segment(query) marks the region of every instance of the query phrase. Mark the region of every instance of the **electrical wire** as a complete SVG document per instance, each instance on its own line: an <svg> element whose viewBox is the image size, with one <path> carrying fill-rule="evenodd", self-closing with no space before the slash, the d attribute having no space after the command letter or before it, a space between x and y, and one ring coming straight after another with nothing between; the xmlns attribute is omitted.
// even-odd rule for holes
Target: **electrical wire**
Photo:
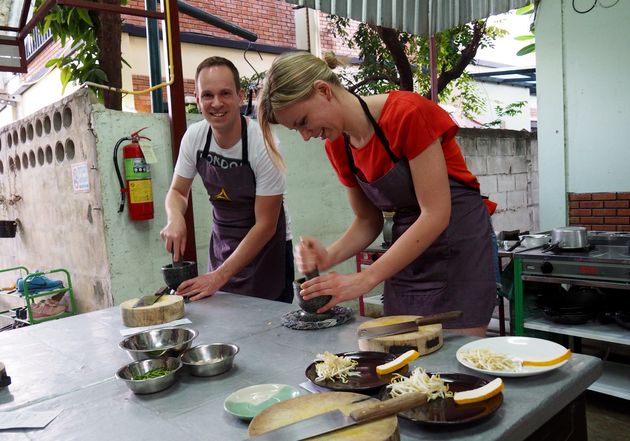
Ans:
<svg viewBox="0 0 630 441"><path fill-rule="evenodd" d="M166 33L168 50L169 70L169 76L170 80L168 82L164 82L143 90L137 91L123 89L86 81L83 83L89 86L123 94L139 95L148 93L163 87L169 86L173 84L175 80L174 73L174 65L172 55L172 45L171 24L169 2L172 0L165 0L164 4L166 25Z"/></svg>
<svg viewBox="0 0 630 441"><path fill-rule="evenodd" d="M572 0L572 6L574 11L580 14L585 14L589 12L594 9L597 4L597 1L599 0L594 0L594 1L591 7L585 10L580 11L580 10L577 9L575 4L576 2L576 0Z"/></svg>
<svg viewBox="0 0 630 441"><path fill-rule="evenodd" d="M620 0L617 0L615 1L611 4L606 6L601 3L601 0L599 0L600 2L600 6L603 8L611 8L618 4Z"/></svg>

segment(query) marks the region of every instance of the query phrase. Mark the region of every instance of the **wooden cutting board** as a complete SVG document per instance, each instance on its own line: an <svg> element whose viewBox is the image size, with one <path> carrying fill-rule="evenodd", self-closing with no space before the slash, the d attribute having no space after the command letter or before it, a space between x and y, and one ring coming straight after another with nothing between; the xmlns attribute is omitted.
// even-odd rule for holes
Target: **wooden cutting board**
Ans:
<svg viewBox="0 0 630 441"><path fill-rule="evenodd" d="M344 414L348 414L352 410L360 405L368 402L367 400L356 404L350 404L367 397L365 395L347 392L324 392L299 397L289 400L280 402L266 409L255 417L251 422L248 429L249 436L256 436L277 428L339 408ZM399 441L398 422L396 414L382 419L349 427L348 428L311 438L308 440L363 441L367 440L374 441ZM379 401L372 397L369 401Z"/></svg>
<svg viewBox="0 0 630 441"><path fill-rule="evenodd" d="M399 355L411 349L417 350L421 356L434 352L441 348L443 344L442 324L433 324L418 327L418 331L409 333L365 339L359 339L358 344L361 351L373 351L388 352L397 355ZM372 327L389 325L413 320L422 316L408 315L399 315L395 316L388 316L382 317L366 322L359 324L358 330L367 329Z"/></svg>
<svg viewBox="0 0 630 441"><path fill-rule="evenodd" d="M123 302L120 306L123 324L130 327L157 325L165 323L182 318L184 315L184 302L183 297L176 295L163 295L157 302L152 305L137 307L132 307L138 302L138 298L131 299Z"/></svg>

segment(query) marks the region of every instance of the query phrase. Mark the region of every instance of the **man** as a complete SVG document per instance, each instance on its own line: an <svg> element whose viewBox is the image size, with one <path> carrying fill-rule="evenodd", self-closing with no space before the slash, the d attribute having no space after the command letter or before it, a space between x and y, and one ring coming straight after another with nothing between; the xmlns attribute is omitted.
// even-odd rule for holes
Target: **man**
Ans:
<svg viewBox="0 0 630 441"><path fill-rule="evenodd" d="M282 159L277 151L267 152L260 129L256 122L240 115L240 105L243 97L237 69L229 60L221 57L209 57L198 66L195 80L196 102L205 119L190 126L183 137L173 179L165 200L167 223L160 234L168 251L172 250L174 260L178 261L186 248L186 226L184 216L193 179L198 172L201 177L213 207L213 225L209 249L208 273L182 283L178 288L177 293L194 301L211 295L219 290L282 301L288 303L292 302L293 260L289 221L284 208L283 197L285 186Z"/></svg>

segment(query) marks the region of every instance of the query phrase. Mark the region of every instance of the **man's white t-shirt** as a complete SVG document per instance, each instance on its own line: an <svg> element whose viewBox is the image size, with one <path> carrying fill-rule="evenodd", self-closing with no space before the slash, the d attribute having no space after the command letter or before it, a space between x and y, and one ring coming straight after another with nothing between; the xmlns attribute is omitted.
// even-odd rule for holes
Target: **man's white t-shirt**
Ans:
<svg viewBox="0 0 630 441"><path fill-rule="evenodd" d="M246 118L248 122L247 127L248 149L248 160L255 177L257 196L265 196L284 195L286 191L286 182L285 175L275 167L266 149L260 127L256 121ZM193 179L198 173L196 168L198 152L203 153L208 133L209 124L206 120L202 120L189 126L182 139L179 154L175 168L175 174L188 179ZM242 143L240 139L231 147L226 149L219 147L213 134L208 155L212 157L212 163L217 166L226 168L240 164L242 157ZM291 240L290 220L285 199L284 207L286 222L287 240ZM279 145L276 139L276 145Z"/></svg>

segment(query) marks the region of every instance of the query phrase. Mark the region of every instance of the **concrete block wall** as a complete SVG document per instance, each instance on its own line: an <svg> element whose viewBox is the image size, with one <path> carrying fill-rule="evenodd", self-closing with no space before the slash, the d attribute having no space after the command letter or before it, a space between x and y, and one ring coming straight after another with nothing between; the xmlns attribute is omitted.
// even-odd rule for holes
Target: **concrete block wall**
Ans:
<svg viewBox="0 0 630 441"><path fill-rule="evenodd" d="M66 268L71 276L78 308L83 311L99 309L112 305L108 264L105 241L105 227L102 220L102 209L95 140L90 121L91 101L86 90L51 105L32 115L0 129L0 219L19 220L16 238L0 238L0 269L25 265L30 271ZM79 170L87 173L88 191L75 191L73 179L77 179ZM7 286L21 274L0 273L1 286Z"/></svg>
<svg viewBox="0 0 630 441"><path fill-rule="evenodd" d="M476 129L460 129L457 138L469 168L479 179L482 193L498 204L497 209L492 217L492 221L495 231L510 230L535 231L539 228L538 217L538 178L537 145L535 134L523 131Z"/></svg>

